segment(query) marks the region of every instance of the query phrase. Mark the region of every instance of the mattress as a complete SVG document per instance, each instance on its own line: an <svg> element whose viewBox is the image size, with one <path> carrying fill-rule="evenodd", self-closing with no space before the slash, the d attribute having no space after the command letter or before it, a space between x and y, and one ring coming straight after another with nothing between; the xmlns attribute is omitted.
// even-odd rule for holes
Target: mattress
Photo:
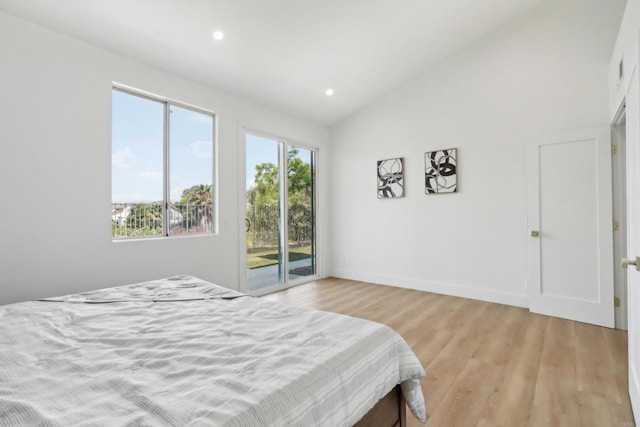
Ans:
<svg viewBox="0 0 640 427"><path fill-rule="evenodd" d="M350 426L356 422L398 383L413 414L424 422L426 415L420 383L425 374L421 364L403 339L388 326L347 316L285 305L245 295L190 276L178 277L0 307L0 425L21 426L84 426L127 425L178 426Z"/></svg>

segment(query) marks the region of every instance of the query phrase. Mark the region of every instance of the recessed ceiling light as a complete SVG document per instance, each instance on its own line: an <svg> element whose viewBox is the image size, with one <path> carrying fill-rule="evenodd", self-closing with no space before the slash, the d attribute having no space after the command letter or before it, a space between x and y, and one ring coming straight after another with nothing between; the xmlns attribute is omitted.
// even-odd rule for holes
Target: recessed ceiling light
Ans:
<svg viewBox="0 0 640 427"><path fill-rule="evenodd" d="M212 35L215 40L222 40L224 37L224 33L221 31L214 31Z"/></svg>
<svg viewBox="0 0 640 427"><path fill-rule="evenodd" d="M335 91L331 88L330 88L326 90L325 93L328 96L333 96L334 92Z"/></svg>

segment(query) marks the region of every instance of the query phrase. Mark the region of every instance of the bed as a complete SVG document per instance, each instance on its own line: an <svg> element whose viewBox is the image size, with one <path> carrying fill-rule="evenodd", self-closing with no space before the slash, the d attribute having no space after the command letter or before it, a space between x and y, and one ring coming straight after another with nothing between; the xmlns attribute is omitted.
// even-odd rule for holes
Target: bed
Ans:
<svg viewBox="0 0 640 427"><path fill-rule="evenodd" d="M381 425L403 425L404 401L413 414L424 423L426 416L420 383L424 377L424 369L405 341L388 326L356 318L281 304L245 295L190 276L177 277L0 307L0 425L87 426L110 425L191 426L322 426Z"/></svg>

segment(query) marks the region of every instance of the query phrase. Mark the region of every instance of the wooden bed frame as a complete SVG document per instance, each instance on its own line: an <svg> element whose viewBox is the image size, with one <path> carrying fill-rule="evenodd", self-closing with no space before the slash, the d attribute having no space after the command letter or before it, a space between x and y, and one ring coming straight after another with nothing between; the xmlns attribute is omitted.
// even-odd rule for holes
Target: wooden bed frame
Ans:
<svg viewBox="0 0 640 427"><path fill-rule="evenodd" d="M406 427L406 403L399 384L386 395L359 421L355 425L355 427Z"/></svg>

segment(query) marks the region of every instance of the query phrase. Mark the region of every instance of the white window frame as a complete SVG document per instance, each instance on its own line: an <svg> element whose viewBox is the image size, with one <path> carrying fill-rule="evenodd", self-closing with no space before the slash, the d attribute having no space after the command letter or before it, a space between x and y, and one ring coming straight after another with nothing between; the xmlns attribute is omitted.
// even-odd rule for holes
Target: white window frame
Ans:
<svg viewBox="0 0 640 427"><path fill-rule="evenodd" d="M163 107L163 188L162 215L162 234L154 236L136 236L112 237L112 241L121 241L147 239L170 238L177 238L218 235L218 199L217 160L217 133L218 129L217 116L215 112L202 108L180 102L114 82L112 86L112 92L117 91L128 95L135 96L155 102L161 103ZM173 235L169 234L171 217L169 213L170 195L170 111L171 105L177 107L212 117L213 130L212 135L212 174L211 178L212 204L212 216L211 231L206 232L188 233Z"/></svg>

